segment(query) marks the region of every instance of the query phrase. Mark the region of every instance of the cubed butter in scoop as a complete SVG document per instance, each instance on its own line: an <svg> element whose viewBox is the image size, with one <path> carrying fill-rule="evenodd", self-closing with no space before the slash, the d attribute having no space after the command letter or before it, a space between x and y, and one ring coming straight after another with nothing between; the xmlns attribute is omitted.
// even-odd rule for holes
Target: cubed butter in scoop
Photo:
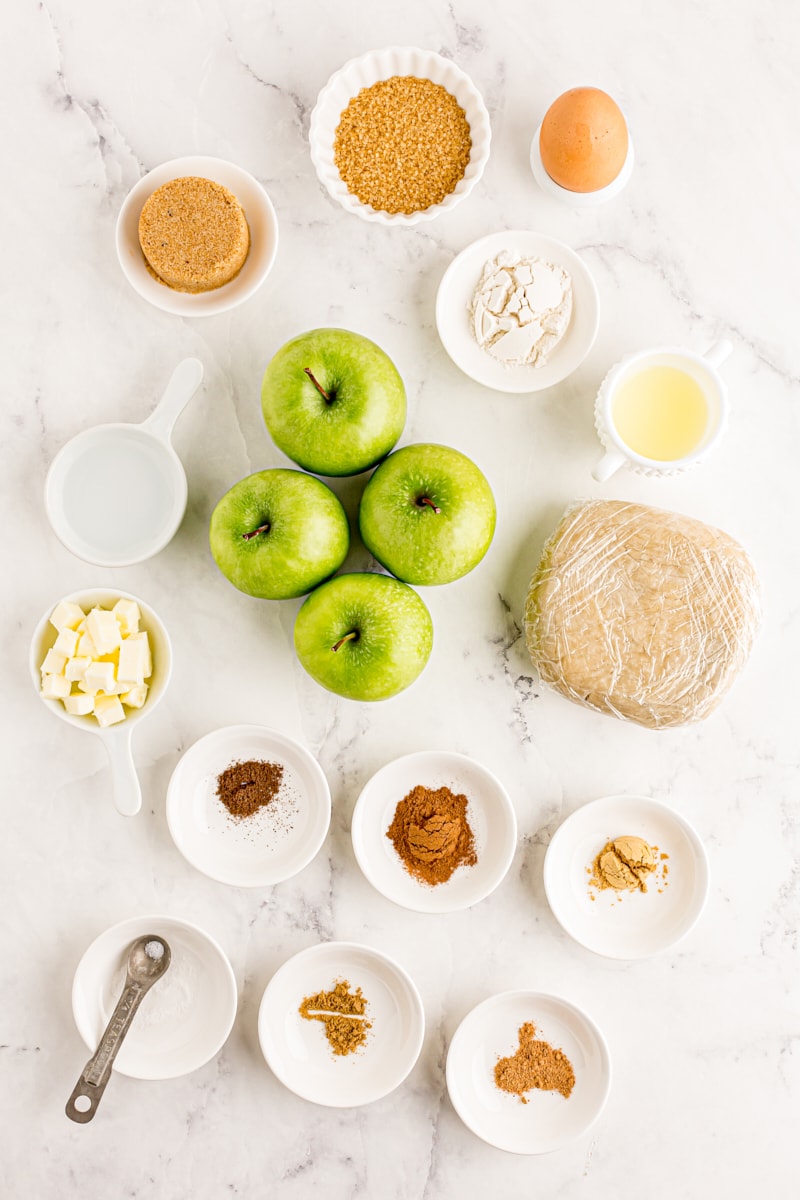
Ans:
<svg viewBox="0 0 800 1200"><path fill-rule="evenodd" d="M87 630L95 646L98 655L104 655L112 652L120 646L122 639L119 625L115 616L112 611L95 608L87 616Z"/></svg>
<svg viewBox="0 0 800 1200"><path fill-rule="evenodd" d="M123 692L120 698L123 704L128 707L138 709L144 705L148 690L147 683L135 686L126 692Z"/></svg>
<svg viewBox="0 0 800 1200"><path fill-rule="evenodd" d="M90 657L75 657L68 660L65 667L64 673L67 679L71 681L79 681L83 679L86 671L93 661Z"/></svg>
<svg viewBox="0 0 800 1200"><path fill-rule="evenodd" d="M76 630L65 628L60 631L53 647L56 652L64 655L68 658L73 657L76 653L77 647L80 637Z"/></svg>
<svg viewBox="0 0 800 1200"><path fill-rule="evenodd" d="M63 628L75 629L85 616L81 607L74 602L60 601L49 618L50 623L60 632Z"/></svg>
<svg viewBox="0 0 800 1200"><path fill-rule="evenodd" d="M123 637L127 637L138 632L139 628L140 611L138 605L135 601L127 599L120 599L111 609L117 620Z"/></svg>
<svg viewBox="0 0 800 1200"><path fill-rule="evenodd" d="M121 646L117 676L120 682L132 685L141 685L152 672L152 666L147 633L143 632L132 635L124 640Z"/></svg>
<svg viewBox="0 0 800 1200"><path fill-rule="evenodd" d="M64 698L64 706L66 711L71 715L84 716L90 715L93 711L94 705L93 697L85 694L77 693L69 695Z"/></svg>
<svg viewBox="0 0 800 1200"><path fill-rule="evenodd" d="M67 661L67 655L58 652L53 646L47 653L41 667L42 674L53 674L58 675L64 673L64 669Z"/></svg>
<svg viewBox="0 0 800 1200"><path fill-rule="evenodd" d="M118 695L97 695L94 702L94 713L99 725L104 728L119 722L125 719L124 710Z"/></svg>
<svg viewBox="0 0 800 1200"><path fill-rule="evenodd" d="M41 695L46 699L63 699L69 695L71 690L71 683L62 674L44 674L42 681Z"/></svg>
<svg viewBox="0 0 800 1200"><path fill-rule="evenodd" d="M107 694L115 693L116 680L113 663L103 663L95 661L91 663L84 673L84 677L79 683L79 688L90 696L102 691Z"/></svg>

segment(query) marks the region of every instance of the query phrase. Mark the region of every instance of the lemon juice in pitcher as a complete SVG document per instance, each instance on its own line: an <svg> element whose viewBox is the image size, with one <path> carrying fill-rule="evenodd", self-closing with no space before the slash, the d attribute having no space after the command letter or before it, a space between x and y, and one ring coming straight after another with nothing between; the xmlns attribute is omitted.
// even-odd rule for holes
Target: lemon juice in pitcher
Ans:
<svg viewBox="0 0 800 1200"><path fill-rule="evenodd" d="M704 437L708 425L709 409L703 388L688 372L669 365L651 365L632 373L619 384L613 400L613 421L618 435L625 444L638 455L655 461L677 461L691 454Z"/></svg>

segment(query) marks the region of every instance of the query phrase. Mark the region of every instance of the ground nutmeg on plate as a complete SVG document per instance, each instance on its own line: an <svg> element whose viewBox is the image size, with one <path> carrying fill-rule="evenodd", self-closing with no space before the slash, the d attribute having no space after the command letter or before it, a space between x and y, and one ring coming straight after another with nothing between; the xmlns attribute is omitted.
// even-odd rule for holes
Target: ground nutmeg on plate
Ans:
<svg viewBox="0 0 800 1200"><path fill-rule="evenodd" d="M284 769L281 764L259 760L234 761L217 776L216 794L232 817L240 819L250 817L263 808L272 804L278 796L283 778Z"/></svg>
<svg viewBox="0 0 800 1200"><path fill-rule="evenodd" d="M475 865L477 858L474 837L467 814L469 800L464 794L455 794L448 788L431 789L417 784L397 805L393 819L386 836L391 840L408 873L424 883L434 886L448 881L459 867Z"/></svg>

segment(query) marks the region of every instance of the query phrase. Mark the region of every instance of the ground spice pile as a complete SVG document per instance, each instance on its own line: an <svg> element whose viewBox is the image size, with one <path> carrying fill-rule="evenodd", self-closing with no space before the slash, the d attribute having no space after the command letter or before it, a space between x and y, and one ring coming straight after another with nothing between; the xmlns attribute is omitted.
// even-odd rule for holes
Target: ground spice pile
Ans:
<svg viewBox="0 0 800 1200"><path fill-rule="evenodd" d="M590 870L590 886L602 890L611 888L618 892L635 891L647 892L647 879L655 873L661 861L663 876L668 872L663 863L668 856L662 854L658 859L658 847L651 846L643 839L634 835L624 835L607 842L595 859Z"/></svg>
<svg viewBox="0 0 800 1200"><path fill-rule="evenodd" d="M365 1043L371 1024L365 1017L367 1004L360 987L351 992L349 982L337 979L332 990L324 991L304 998L298 1010L304 1019L323 1022L327 1039L335 1055L347 1055L357 1050Z"/></svg>
<svg viewBox="0 0 800 1200"><path fill-rule="evenodd" d="M408 872L420 881L433 886L448 881L459 866L473 866L477 861L473 832L467 819L468 798L462 794L455 794L447 787L432 790L418 784L398 804L387 834Z"/></svg>
<svg viewBox="0 0 800 1200"><path fill-rule="evenodd" d="M217 778L216 794L230 814L239 819L250 817L273 802L280 791L284 770L281 764L259 760L250 760L245 762L237 761L230 764Z"/></svg>
<svg viewBox="0 0 800 1200"><path fill-rule="evenodd" d="M418 212L440 202L454 190L466 171L471 151L470 127L463 109L445 88L429 80L411 76L395 76L361 90L350 102L342 114L334 138L334 161L346 186L363 203L390 214Z"/></svg>
<svg viewBox="0 0 800 1200"><path fill-rule="evenodd" d="M499 1058L494 1070L495 1083L499 1089L517 1095L523 1103L528 1103L525 1093L535 1088L540 1090L557 1091L567 1099L575 1086L575 1074L569 1059L560 1049L556 1049L546 1042L536 1039L536 1029L534 1023L526 1022L518 1030L519 1048L513 1056Z"/></svg>

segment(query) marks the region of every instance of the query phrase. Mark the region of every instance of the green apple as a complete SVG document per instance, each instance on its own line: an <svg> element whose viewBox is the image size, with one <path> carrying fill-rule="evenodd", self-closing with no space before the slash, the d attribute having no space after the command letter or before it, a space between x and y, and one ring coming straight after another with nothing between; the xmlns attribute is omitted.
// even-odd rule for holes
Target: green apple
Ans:
<svg viewBox="0 0 800 1200"><path fill-rule="evenodd" d="M315 329L289 341L277 352L266 369L262 386L262 410L266 425L277 446L300 467L317 474L329 476L349 476L368 470L388 454L402 433L406 417L406 397L403 382L391 359L373 341L345 329Z"/></svg>
<svg viewBox="0 0 800 1200"><path fill-rule="evenodd" d="M409 686L421 672L428 661L433 641L433 626L429 612L419 596L407 585L382 574L370 573L352 573L338 576L324 584L309 596L297 615L294 631L295 648L301 664L319 684L337 694L357 701L375 701L389 698Z"/></svg>
<svg viewBox="0 0 800 1200"><path fill-rule="evenodd" d="M494 497L485 476L469 458L452 448L434 444L413 444L392 454L376 469L363 494L359 511L359 527L364 545L388 571L408 583L418 585L440 585L456 580L474 568L489 548L497 521Z"/></svg>
<svg viewBox="0 0 800 1200"><path fill-rule="evenodd" d="M340 501L322 481L298 471L276 468L255 473L238 482L221 498L212 515L209 536L211 551L220 570L235 587L247 594L266 599L284 599L303 595L333 574L342 564L348 552L350 539L348 520Z"/></svg>

